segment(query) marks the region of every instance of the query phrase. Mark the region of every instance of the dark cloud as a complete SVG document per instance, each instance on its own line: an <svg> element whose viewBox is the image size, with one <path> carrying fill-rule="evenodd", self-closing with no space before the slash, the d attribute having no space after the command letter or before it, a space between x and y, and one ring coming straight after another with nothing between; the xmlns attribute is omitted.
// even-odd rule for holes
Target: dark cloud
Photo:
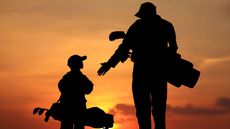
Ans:
<svg viewBox="0 0 230 129"><path fill-rule="evenodd" d="M230 112L230 110L224 109L221 108L221 109L216 108L212 109L210 108L196 107L191 104L188 104L183 107L173 107L169 105L167 107L167 112L172 113L178 114L181 115L219 115L223 114L228 113Z"/></svg>
<svg viewBox="0 0 230 129"><path fill-rule="evenodd" d="M174 107L170 105L167 105L167 111L168 113L172 113L180 115L201 115L205 116L216 115L221 115L225 114L230 113L230 98L222 97L221 98L217 98L216 103L216 107L212 108L206 107L197 107L191 104L188 104L182 107L178 106ZM114 108L110 109L108 113L113 114L115 118L115 122L118 123L123 123L123 122L135 119L135 107L134 105L122 104L117 104Z"/></svg>
<svg viewBox="0 0 230 129"><path fill-rule="evenodd" d="M216 105L220 107L225 108L230 110L230 98L220 97L222 98L218 98L216 102Z"/></svg>
<svg viewBox="0 0 230 129"><path fill-rule="evenodd" d="M228 113L230 113L230 98L222 97L218 98L217 98L216 102L214 103L216 103L216 107L212 108L204 107L197 107L191 104L188 104L183 107L175 107L168 105L167 106L167 112L172 113L183 115L220 115Z"/></svg>

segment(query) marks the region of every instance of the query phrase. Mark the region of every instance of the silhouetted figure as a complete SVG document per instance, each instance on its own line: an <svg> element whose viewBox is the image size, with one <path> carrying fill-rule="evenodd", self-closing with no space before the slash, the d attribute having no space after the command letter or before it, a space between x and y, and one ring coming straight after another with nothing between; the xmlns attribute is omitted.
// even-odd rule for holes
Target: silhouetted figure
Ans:
<svg viewBox="0 0 230 129"><path fill-rule="evenodd" d="M84 56L74 55L68 59L68 66L70 67L70 71L66 74L63 77L58 83L58 87L61 93L60 103L61 103L63 110L63 115L61 121L61 129L84 129L84 122L82 121L83 115L86 110L86 100L85 95L91 93L93 89L93 83L80 71L83 67L83 61L88 57Z"/></svg>
<svg viewBox="0 0 230 129"><path fill-rule="evenodd" d="M123 62L127 59L131 50L131 59L134 63L132 89L134 101L136 109L136 116L137 116L140 129L151 129L151 112L154 119L155 125L155 129L166 129L165 119L166 111L167 89L167 79L166 75L167 67L167 59L168 55L172 54L176 54L177 48L176 37L173 25L156 14L156 6L149 2L146 2L141 5L139 10L136 15L139 19L134 22L128 30L121 44L112 56L106 63L102 63L101 67L98 71L98 75L103 75L112 67L114 68L120 61Z"/></svg>

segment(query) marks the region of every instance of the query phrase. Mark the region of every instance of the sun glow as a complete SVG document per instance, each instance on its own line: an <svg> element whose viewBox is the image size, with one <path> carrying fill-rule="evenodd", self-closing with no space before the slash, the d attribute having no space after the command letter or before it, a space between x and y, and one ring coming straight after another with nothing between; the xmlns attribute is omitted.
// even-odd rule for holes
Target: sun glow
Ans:
<svg viewBox="0 0 230 129"><path fill-rule="evenodd" d="M114 124L112 129L120 129L121 125L116 123Z"/></svg>

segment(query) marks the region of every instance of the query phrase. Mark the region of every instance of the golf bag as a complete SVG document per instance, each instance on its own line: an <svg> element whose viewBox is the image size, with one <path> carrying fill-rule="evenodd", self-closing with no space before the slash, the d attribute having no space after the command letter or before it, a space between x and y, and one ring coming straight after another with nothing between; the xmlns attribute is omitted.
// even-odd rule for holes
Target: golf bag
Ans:
<svg viewBox="0 0 230 129"><path fill-rule="evenodd" d="M113 126L114 121L113 119L113 115L105 113L103 110L97 107L92 107L92 108L85 109L87 110L82 114L84 114L81 120L85 126L89 126L95 128L102 128L106 129L114 127ZM63 110L62 106L60 103L60 98L59 100L51 105L50 109L38 107L34 108L33 112L34 116L35 114L42 115L45 111L45 117L44 121L47 122L48 122L49 118L51 117L55 120L61 121L62 120L62 116Z"/></svg>

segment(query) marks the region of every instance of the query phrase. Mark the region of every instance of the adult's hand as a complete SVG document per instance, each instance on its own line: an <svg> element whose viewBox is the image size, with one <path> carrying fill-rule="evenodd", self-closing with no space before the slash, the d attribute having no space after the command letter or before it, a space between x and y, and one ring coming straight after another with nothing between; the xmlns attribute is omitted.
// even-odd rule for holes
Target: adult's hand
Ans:
<svg viewBox="0 0 230 129"><path fill-rule="evenodd" d="M97 72L99 76L101 76L105 75L106 72L110 70L111 67L108 63L104 62L106 63L101 63L102 66L101 66Z"/></svg>

